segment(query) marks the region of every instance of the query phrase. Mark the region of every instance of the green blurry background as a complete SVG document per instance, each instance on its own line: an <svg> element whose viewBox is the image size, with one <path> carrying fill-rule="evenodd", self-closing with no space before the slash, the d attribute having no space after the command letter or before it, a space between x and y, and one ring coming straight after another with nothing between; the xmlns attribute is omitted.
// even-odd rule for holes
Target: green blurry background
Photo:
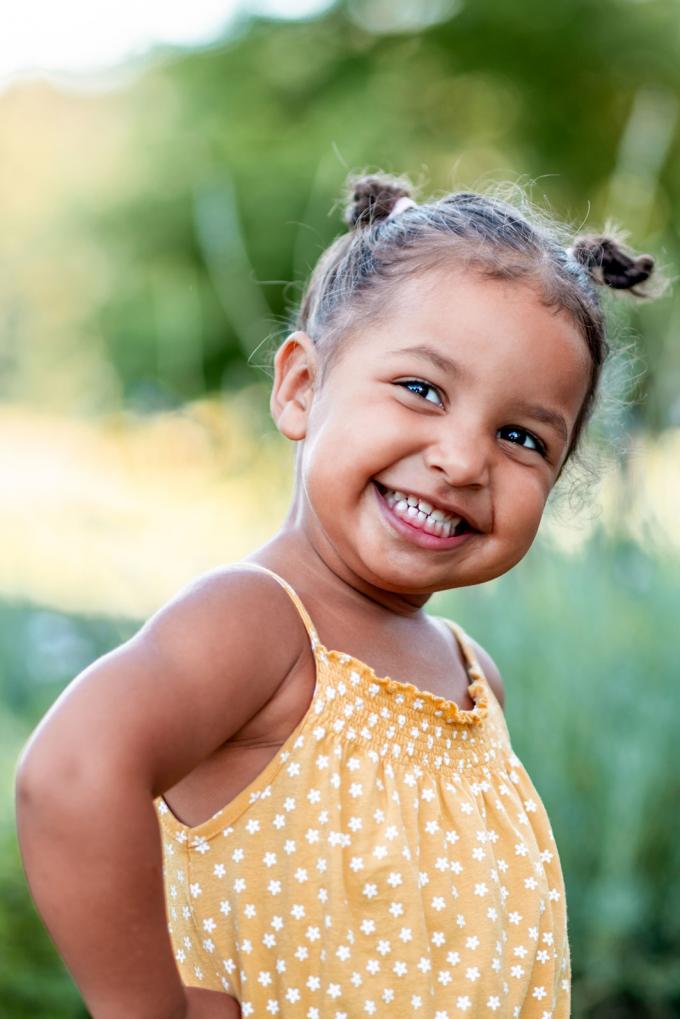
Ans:
<svg viewBox="0 0 680 1019"><path fill-rule="evenodd" d="M239 558L271 534L283 517L290 490L292 451L275 433L268 416L268 356L285 331L303 282L320 253L341 228L336 198L348 171L383 169L412 176L426 195L509 179L529 185L532 197L578 228L596 230L609 218L625 226L636 249L652 251L672 278L680 262L680 3L676 0L526 0L512 5L501 0L351 0L305 20L239 16L222 39L198 50L163 49L127 69L115 87L78 88L32 79L0 92L0 455L4 482L0 513L0 1016L67 1018L87 1015L30 903L21 872L13 828L13 774L17 755L32 728L66 683L95 658L125 639L185 581L204 569ZM581 473L586 509L574 509L572 478L559 491L534 549L517 569L490 585L437 596L431 608L459 619L489 650L505 675L510 733L551 815L565 871L574 973L575 1017L680 1016L680 804L678 654L680 527L680 302L672 290L655 303L612 302L612 332L630 354L612 376L621 396L594 427L593 455L601 464L599 489Z"/></svg>

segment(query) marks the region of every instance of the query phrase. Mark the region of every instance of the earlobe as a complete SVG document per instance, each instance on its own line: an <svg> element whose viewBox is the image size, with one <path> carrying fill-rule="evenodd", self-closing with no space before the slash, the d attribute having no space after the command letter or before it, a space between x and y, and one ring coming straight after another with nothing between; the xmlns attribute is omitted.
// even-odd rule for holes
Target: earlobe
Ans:
<svg viewBox="0 0 680 1019"><path fill-rule="evenodd" d="M277 351L274 362L275 374L270 403L272 417L279 431L288 438L295 441L305 438L309 411L313 398L318 362L317 353L313 343L307 334L301 331L296 331L288 336Z"/></svg>

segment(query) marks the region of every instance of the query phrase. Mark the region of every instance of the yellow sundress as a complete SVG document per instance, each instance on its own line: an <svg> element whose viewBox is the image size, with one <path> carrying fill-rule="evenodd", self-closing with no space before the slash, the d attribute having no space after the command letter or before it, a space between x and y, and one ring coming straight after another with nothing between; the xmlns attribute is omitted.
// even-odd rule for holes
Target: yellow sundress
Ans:
<svg viewBox="0 0 680 1019"><path fill-rule="evenodd" d="M161 828L167 916L177 964L183 984L229 993L239 1001L243 1017L290 1019L451 1019L492 1016L528 1019L564 1019L570 1015L570 964L564 884L550 824L538 794L511 747L504 716L462 628L448 619L468 666L471 711L413 685L378 676L368 665L349 655L323 646L301 601L285 579L255 563L239 564L267 571L286 589L304 621L316 662L316 689L304 718L258 777L212 818L192 828L177 820L162 797L154 800Z"/></svg>

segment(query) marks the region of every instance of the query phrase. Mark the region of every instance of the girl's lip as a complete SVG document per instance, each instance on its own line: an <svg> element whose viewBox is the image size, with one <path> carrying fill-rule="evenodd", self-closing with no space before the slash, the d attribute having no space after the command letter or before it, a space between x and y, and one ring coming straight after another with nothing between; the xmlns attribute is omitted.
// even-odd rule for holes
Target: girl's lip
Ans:
<svg viewBox="0 0 680 1019"><path fill-rule="evenodd" d="M433 534L411 525L395 514L384 498L377 485L373 481L373 487L375 491L379 506L381 511L394 530L415 544L423 548L435 550L444 550L457 547L473 536L477 532L467 531L461 534L448 537L443 537Z"/></svg>

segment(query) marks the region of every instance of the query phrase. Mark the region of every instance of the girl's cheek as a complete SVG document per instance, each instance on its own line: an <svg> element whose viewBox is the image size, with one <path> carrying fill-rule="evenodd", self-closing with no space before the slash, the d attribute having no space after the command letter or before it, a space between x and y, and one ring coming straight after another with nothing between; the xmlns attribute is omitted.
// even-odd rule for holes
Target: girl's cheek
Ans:
<svg viewBox="0 0 680 1019"><path fill-rule="evenodd" d="M509 529L531 534L531 542L539 526L546 506L549 489L545 483L537 478L532 484L522 487L509 485L503 500L494 499L496 520L503 523Z"/></svg>

